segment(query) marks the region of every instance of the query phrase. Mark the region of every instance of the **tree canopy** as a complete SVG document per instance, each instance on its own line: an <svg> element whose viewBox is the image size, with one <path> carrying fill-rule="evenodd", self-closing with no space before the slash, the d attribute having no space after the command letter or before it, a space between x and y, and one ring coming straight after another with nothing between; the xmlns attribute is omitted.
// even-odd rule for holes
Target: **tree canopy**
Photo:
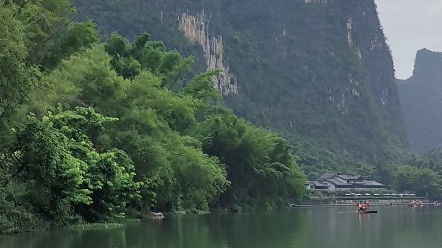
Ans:
<svg viewBox="0 0 442 248"><path fill-rule="evenodd" d="M181 56L177 51L167 49L161 41L154 41L144 32L130 42L115 33L102 44L92 22L76 23L70 21L71 9L67 1L0 1L0 12L3 17L0 27L1 43L0 60L1 111L0 182L3 186L0 190L0 233L16 232L51 225L66 225L82 222L96 222L107 221L136 212L138 217L152 210L207 210L212 207L271 206L287 203L288 199L300 197L304 194L304 176L297 164L288 142L274 133L254 126L230 113L221 103L219 94L212 85L211 77L219 71L208 71L186 79L194 58Z"/></svg>

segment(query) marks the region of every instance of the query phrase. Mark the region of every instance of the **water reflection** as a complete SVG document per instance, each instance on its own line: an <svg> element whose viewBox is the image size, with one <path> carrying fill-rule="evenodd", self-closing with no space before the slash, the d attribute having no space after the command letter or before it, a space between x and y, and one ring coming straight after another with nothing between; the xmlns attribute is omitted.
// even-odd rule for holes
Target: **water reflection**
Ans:
<svg viewBox="0 0 442 248"><path fill-rule="evenodd" d="M359 227L362 228L363 226L363 222L367 221L370 215L368 214L357 214L359 222Z"/></svg>
<svg viewBox="0 0 442 248"><path fill-rule="evenodd" d="M285 211L257 212L238 214L188 215L178 216L160 221L137 224L133 224L123 227L95 230L70 230L23 234L5 237L0 239L0 248L16 248L20 247L35 248L57 247L64 248L80 248L89 247L98 248L102 247L111 248L137 248L141 247L158 248L175 248L179 247L200 248L213 248L274 247L304 247L306 235L305 229L307 215L291 210Z"/></svg>
<svg viewBox="0 0 442 248"><path fill-rule="evenodd" d="M28 233L0 238L0 248L44 248L48 247L63 248L145 248L248 248L320 248L324 247L337 248L352 248L356 245L360 248L387 247L416 248L414 247L429 248L438 247L442 242L442 235L437 234L442 227L442 208L432 207L415 208L405 207L379 207L379 214L358 214L353 207L348 208L319 207L315 208L292 209L273 211L263 211L235 214L186 215L167 218L161 221L139 223L117 228L94 230L70 230L35 233Z"/></svg>

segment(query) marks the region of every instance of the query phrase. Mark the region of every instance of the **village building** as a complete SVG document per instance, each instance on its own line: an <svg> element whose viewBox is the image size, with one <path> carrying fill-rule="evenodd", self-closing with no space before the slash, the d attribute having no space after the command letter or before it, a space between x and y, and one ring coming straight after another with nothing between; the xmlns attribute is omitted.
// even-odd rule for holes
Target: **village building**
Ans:
<svg viewBox="0 0 442 248"><path fill-rule="evenodd" d="M317 179L311 181L307 181L303 184L307 187L305 188L315 191L329 191L346 190L355 189L366 190L381 189L385 189L384 185L378 182L371 180L365 180L362 176L358 175L354 176L355 175L349 175L337 173L326 173Z"/></svg>

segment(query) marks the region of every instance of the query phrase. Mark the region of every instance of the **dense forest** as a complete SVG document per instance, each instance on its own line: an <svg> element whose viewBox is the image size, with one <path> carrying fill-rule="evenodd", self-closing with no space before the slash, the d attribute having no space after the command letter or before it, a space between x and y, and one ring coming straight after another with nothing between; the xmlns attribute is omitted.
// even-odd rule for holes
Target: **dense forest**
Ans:
<svg viewBox="0 0 442 248"><path fill-rule="evenodd" d="M401 104L404 115L404 120L407 130L408 137L413 149L420 152L436 148L442 145L442 127L440 124L442 120L441 110L442 108L442 70L442 53L438 52L433 52L426 49L417 50L413 75L406 80L397 80Z"/></svg>
<svg viewBox="0 0 442 248"><path fill-rule="evenodd" d="M258 38L241 19L233 19L237 26L212 22L211 27L237 34L225 47L231 62L230 66L220 66L222 46L209 47L218 54L208 59L219 66L207 66L201 46L193 44L178 30L166 29L165 38L150 30L162 27L153 23L144 23L144 16L122 14L126 24L131 23L138 28L124 31L124 25L112 30L114 20L108 16L109 24L101 28L104 19L89 21L74 20L76 12L68 0L29 1L14 1L0 0L0 14L3 18L0 27L0 161L0 184L0 233L9 233L82 223L107 222L127 217L142 218L151 211L202 210L218 208L238 210L257 206L269 209L287 204L288 200L308 197L303 184L306 177L313 178L326 171L352 172L380 181L399 191L412 191L435 199L442 197L442 156L439 148L418 156L407 152L401 124L394 128L394 123L402 123L397 111L395 87L390 84L390 70L379 73L387 78L385 89L371 83L380 81L369 76L374 69L366 67L370 60L392 62L388 49L383 41L379 53L360 48L362 56L368 55L369 61L362 60L341 35L329 35L337 26L324 24L331 18L342 25L342 15L337 11L328 11L326 5L301 6L295 1L298 10L329 14L305 20L319 22L323 28L311 34L324 40L309 48L305 43L297 49L277 52L298 54L282 62L274 63L273 51ZM296 44L308 38L289 36L284 44ZM243 8L231 2L232 13L244 17ZM384 94L393 105L384 105L379 101L378 89ZM256 18L262 14L263 21L268 13L250 6ZM329 92L344 92L344 98L336 102ZM145 6L129 1L127 6L142 10ZM343 11L355 11L351 5L338 7ZM216 3L203 1L209 9L217 7ZM114 12L100 11L102 18ZM210 44L223 44L211 39ZM286 68L282 74L276 68ZM316 52L303 54L310 49Z"/></svg>
<svg viewBox="0 0 442 248"><path fill-rule="evenodd" d="M114 33L102 44L92 22L73 23L68 19L71 8L69 1L53 1L1 2L0 9L3 22L0 26L1 60L0 68L1 98L1 149L0 232L5 233L84 222L108 221L132 213L137 217L152 210L206 210L210 207L236 208L260 205L268 208L287 203L288 199L300 197L304 192L304 175L296 163L288 141L267 130L255 127L234 115L222 105L218 91L211 86L211 78L220 73L213 69L188 79L184 77L192 64L192 57L183 57L176 51L167 49L161 41L152 41L147 33L140 34L131 42Z"/></svg>

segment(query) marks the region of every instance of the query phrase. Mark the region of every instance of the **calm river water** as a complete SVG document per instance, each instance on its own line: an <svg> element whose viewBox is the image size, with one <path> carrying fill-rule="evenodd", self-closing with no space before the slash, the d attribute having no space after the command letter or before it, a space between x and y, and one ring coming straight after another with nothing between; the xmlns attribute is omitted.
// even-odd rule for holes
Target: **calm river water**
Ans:
<svg viewBox="0 0 442 248"><path fill-rule="evenodd" d="M373 206L373 210L379 210L379 214L370 214L360 215L356 213L354 207L329 207L297 208L248 213L232 214L188 215L170 217L160 221L145 222L117 228L97 230L64 230L35 233L28 233L0 238L0 248L154 248L289 248L406 248L431 248L442 247L442 207L432 207L412 208L404 206L386 207Z"/></svg>

